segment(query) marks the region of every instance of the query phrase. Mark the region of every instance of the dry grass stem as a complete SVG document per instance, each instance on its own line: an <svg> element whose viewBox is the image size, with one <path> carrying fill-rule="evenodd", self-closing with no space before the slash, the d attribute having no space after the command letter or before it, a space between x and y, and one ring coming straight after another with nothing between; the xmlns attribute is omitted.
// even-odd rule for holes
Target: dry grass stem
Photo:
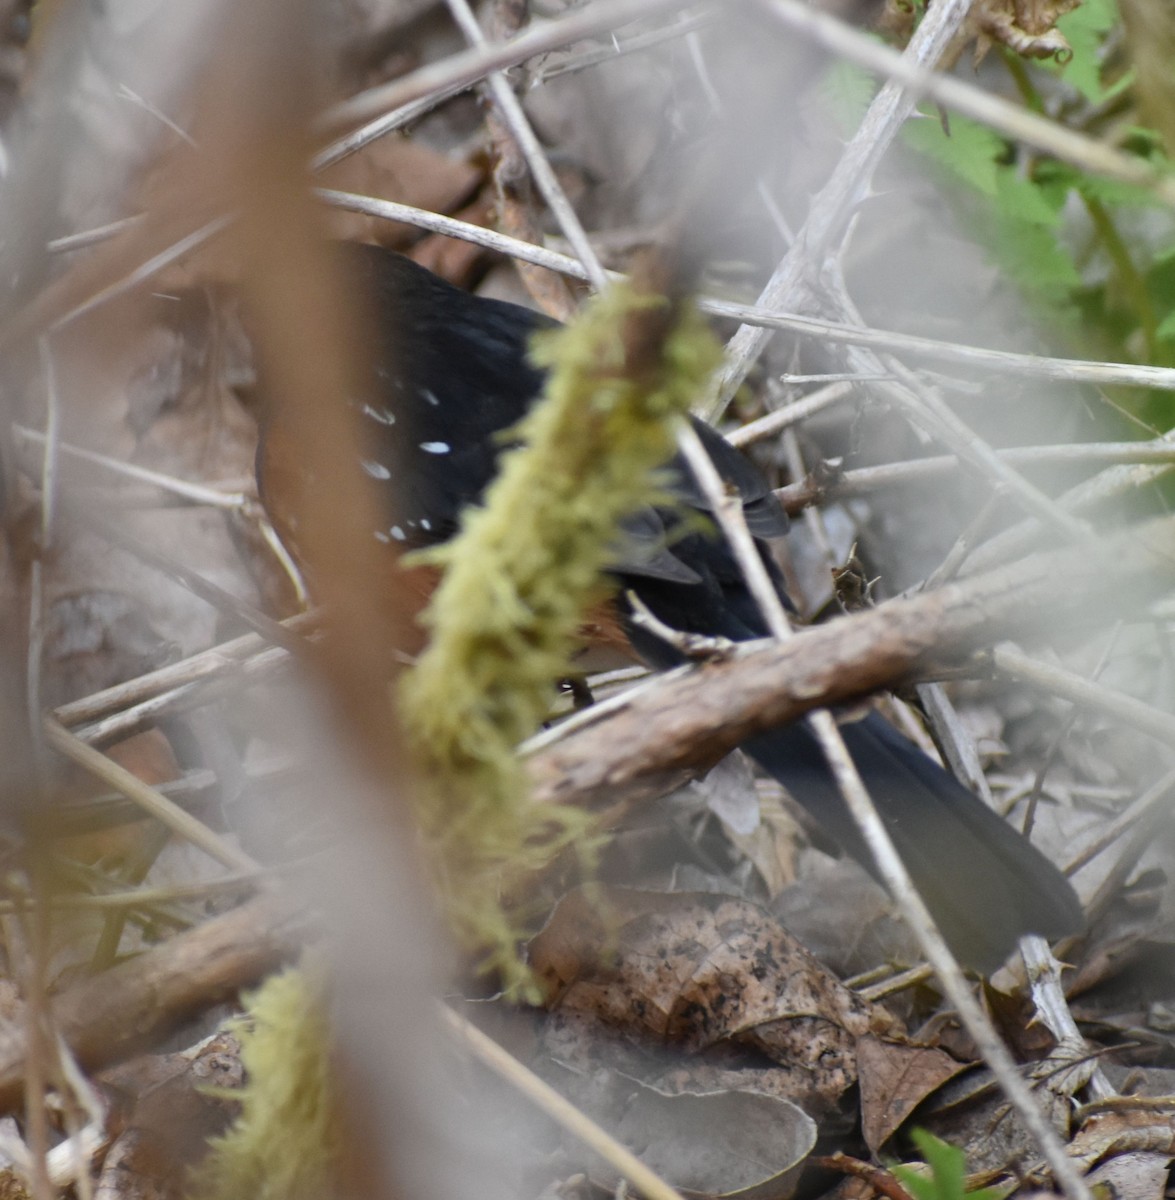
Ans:
<svg viewBox="0 0 1175 1200"><path fill-rule="evenodd" d="M996 670L1022 683L1030 684L1054 695L1118 720L1127 726L1148 734L1166 746L1175 745L1175 716L1067 670L1044 663L1006 645L995 648L992 653L992 662Z"/></svg>
<svg viewBox="0 0 1175 1200"><path fill-rule="evenodd" d="M1065 1151L1064 1143L1036 1100L990 1018L976 1000L961 969L936 926L882 822L844 742L832 713L826 708L812 708L807 717L848 808L900 913L913 931L926 958L980 1054L1023 1121L1053 1173L1055 1181L1070 1200L1090 1200L1089 1188ZM744 521L737 499L726 494L721 478L691 427L687 428L678 445L713 509L768 627L780 642L790 643L795 635Z"/></svg>
<svg viewBox="0 0 1175 1200"><path fill-rule="evenodd" d="M876 96L827 181L809 205L807 217L759 298L758 305L770 309L802 309L810 291L825 272L827 252L845 231L859 202L867 195L873 173L915 106L917 96L907 93L896 73ZM893 56L906 67L922 75L925 67L933 66L955 38L970 8L970 0L951 0L928 9L902 54ZM712 419L721 416L767 344L768 333L760 328L743 326L728 343L727 358L705 415ZM828 18L839 31L843 23Z"/></svg>
<svg viewBox="0 0 1175 1200"><path fill-rule="evenodd" d="M445 1022L453 1034L486 1066L534 1103L539 1109L599 1155L648 1200L682 1200L681 1194L643 1163L636 1155L544 1081L475 1026L448 1007L442 1009Z"/></svg>
<svg viewBox="0 0 1175 1200"><path fill-rule="evenodd" d="M43 724L46 741L49 746L133 801L179 836L197 846L230 870L256 872L262 869L251 857L152 787L144 783L124 768L82 741L51 718L46 717Z"/></svg>
<svg viewBox="0 0 1175 1200"><path fill-rule="evenodd" d="M1072 165L1085 172L1147 189L1167 205L1175 206L1175 179L1104 142L1077 132L953 76L933 72L910 57L898 53L833 16L792 0L756 0L757 4L792 29L798 31L840 57L906 88L918 98L925 98L987 126L1005 136Z"/></svg>
<svg viewBox="0 0 1175 1200"><path fill-rule="evenodd" d="M531 29L506 43L477 47L421 68L394 82L374 87L332 108L318 119L315 126L323 138L336 137L376 118L422 98L472 86L494 71L507 70L539 55L611 31L634 20L651 17L689 6L689 0L602 0L590 7Z"/></svg>
<svg viewBox="0 0 1175 1200"><path fill-rule="evenodd" d="M53 715L63 726L72 727L96 720L185 685L239 670L242 663L264 652L268 643L264 637L250 633L177 662L61 706L54 710ZM321 620L321 613L312 612L297 615L282 622L282 626L293 634L308 634L313 631Z"/></svg>

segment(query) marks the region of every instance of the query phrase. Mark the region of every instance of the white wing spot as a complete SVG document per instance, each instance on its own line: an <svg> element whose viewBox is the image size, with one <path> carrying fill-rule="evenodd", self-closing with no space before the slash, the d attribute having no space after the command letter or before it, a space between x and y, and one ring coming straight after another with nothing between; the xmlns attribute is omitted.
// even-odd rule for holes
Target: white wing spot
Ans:
<svg viewBox="0 0 1175 1200"><path fill-rule="evenodd" d="M422 392L423 397L428 404L435 407L439 406L440 402L434 392L428 389L423 389Z"/></svg>
<svg viewBox="0 0 1175 1200"><path fill-rule="evenodd" d="M376 408L369 404L364 404L362 408L363 414L381 424L389 426L394 425L396 421L395 414L389 410L384 408Z"/></svg>
<svg viewBox="0 0 1175 1200"><path fill-rule="evenodd" d="M374 536L376 540L384 544L390 544L390 538L388 534L382 531L376 531Z"/></svg>
<svg viewBox="0 0 1175 1200"><path fill-rule="evenodd" d="M420 521L420 527L425 531L431 531L432 527L431 521L426 518Z"/></svg>
<svg viewBox="0 0 1175 1200"><path fill-rule="evenodd" d="M371 477L378 480L388 480L392 477L390 469L380 463L369 460L363 460L362 465L366 473Z"/></svg>
<svg viewBox="0 0 1175 1200"><path fill-rule="evenodd" d="M420 449L428 453L436 455L444 455L450 453L451 449L450 444L443 442L437 441L435 442L424 442L420 443Z"/></svg>
<svg viewBox="0 0 1175 1200"><path fill-rule="evenodd" d="M406 535L403 529L397 525L391 526L391 536L396 540L402 542L406 540Z"/></svg>

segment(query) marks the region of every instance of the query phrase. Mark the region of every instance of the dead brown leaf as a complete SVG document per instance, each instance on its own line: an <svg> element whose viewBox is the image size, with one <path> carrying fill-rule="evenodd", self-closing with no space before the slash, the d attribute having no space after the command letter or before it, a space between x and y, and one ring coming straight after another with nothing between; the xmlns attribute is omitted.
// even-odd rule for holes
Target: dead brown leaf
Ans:
<svg viewBox="0 0 1175 1200"><path fill-rule="evenodd" d="M857 1058L860 1080L863 1138L875 1155L922 1101L949 1079L965 1070L966 1066L939 1049L865 1037L857 1043Z"/></svg>
<svg viewBox="0 0 1175 1200"><path fill-rule="evenodd" d="M551 1006L564 1022L618 1032L628 1043L678 1047L693 1055L754 1051L777 1064L787 1082L779 1090L811 1111L829 1107L857 1080L856 1044L863 1037L896 1032L893 1021L885 1010L860 1000L806 953L766 911L741 899L704 893L665 893L613 888L598 893L572 892L561 901L547 926L530 944L530 958Z"/></svg>
<svg viewBox="0 0 1175 1200"><path fill-rule="evenodd" d="M323 171L318 181L323 187L385 199L443 214L453 214L469 202L484 179L484 173L473 164L441 153L421 143L394 136L380 139ZM329 209L328 227L332 236L348 240L374 241L387 246L403 248L419 239L419 231L413 227L372 217Z"/></svg>
<svg viewBox="0 0 1175 1200"><path fill-rule="evenodd" d="M1088 1118L1070 1144L1068 1153L1086 1170L1103 1159L1127 1153L1146 1152L1165 1155L1169 1158L1175 1154L1175 1108L1150 1105L1129 1107L1129 1099L1122 1101L1122 1106L1096 1113Z"/></svg>

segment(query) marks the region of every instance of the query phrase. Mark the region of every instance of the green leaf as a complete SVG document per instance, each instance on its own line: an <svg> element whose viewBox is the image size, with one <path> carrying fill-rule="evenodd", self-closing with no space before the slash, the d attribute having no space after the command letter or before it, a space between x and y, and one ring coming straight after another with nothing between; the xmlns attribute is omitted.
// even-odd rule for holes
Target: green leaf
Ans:
<svg viewBox="0 0 1175 1200"><path fill-rule="evenodd" d="M1073 51L1072 58L1059 71L1063 78L1092 104L1100 104L1106 95L1101 78L1101 52L1106 35L1116 22L1118 16L1114 0L1083 0L1079 7L1061 17L1057 22L1057 28L1065 37Z"/></svg>
<svg viewBox="0 0 1175 1200"><path fill-rule="evenodd" d="M845 61L836 61L827 72L820 85L823 98L836 122L847 135L857 128L877 91L877 84L874 78L863 70Z"/></svg>
<svg viewBox="0 0 1175 1200"><path fill-rule="evenodd" d="M1058 243L1054 230L1038 223L1018 219L1014 213L998 210L990 239L995 255L1006 274L1030 297L1042 303L1056 315L1063 317L1071 313L1073 292L1081 283L1080 275L1071 260Z"/></svg>
<svg viewBox="0 0 1175 1200"><path fill-rule="evenodd" d="M1009 1194L1011 1187L993 1187L966 1192L966 1165L964 1152L923 1129L914 1129L911 1136L929 1168L929 1175L908 1166L895 1166L892 1172L917 1200L983 1200L1001 1200Z"/></svg>
<svg viewBox="0 0 1175 1200"><path fill-rule="evenodd" d="M995 192L999 210L1015 221L1054 230L1059 221L1060 209L1064 201L1064 194L1055 191L1047 192L1034 181L1018 174L1011 168L1002 168L997 174Z"/></svg>
<svg viewBox="0 0 1175 1200"><path fill-rule="evenodd" d="M1154 333L1155 341L1175 341L1175 244L1165 248L1163 254L1154 261L1146 274L1146 284L1158 322Z"/></svg>
<svg viewBox="0 0 1175 1200"><path fill-rule="evenodd" d="M1150 188L1104 177L1094 176L1076 172L1074 178L1074 184L1083 195L1108 207L1162 207L1165 203L1160 200Z"/></svg>
<svg viewBox="0 0 1175 1200"><path fill-rule="evenodd" d="M936 112L908 121L904 129L904 136L907 143L951 172L954 176L988 196L996 196L999 162L1007 152L1005 141L990 129L964 117L952 115L947 132Z"/></svg>

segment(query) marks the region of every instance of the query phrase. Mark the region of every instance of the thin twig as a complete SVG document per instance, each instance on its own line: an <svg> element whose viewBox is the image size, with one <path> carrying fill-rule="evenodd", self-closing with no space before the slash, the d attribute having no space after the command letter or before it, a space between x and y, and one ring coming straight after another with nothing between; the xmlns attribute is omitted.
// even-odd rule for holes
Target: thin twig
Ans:
<svg viewBox="0 0 1175 1200"><path fill-rule="evenodd" d="M1115 149L1110 143L1086 136L951 75L935 73L827 13L794 0L756 0L760 7L791 29L796 30L838 56L907 89L918 98L924 98L985 125L1012 140L1041 151L1092 175L1099 175L1151 191L1156 198L1168 205L1175 205L1175 178L1140 158Z"/></svg>
<svg viewBox="0 0 1175 1200"><path fill-rule="evenodd" d="M918 696L934 734L941 753L953 774L972 790L978 793L989 807L995 807L991 790L983 770L975 742L964 726L942 685L937 683L926 683L917 686Z"/></svg>
<svg viewBox="0 0 1175 1200"><path fill-rule="evenodd" d="M266 679L291 665L291 656L283 647L268 647L215 673L210 672L203 678L160 693L93 722L76 726L73 732L80 740L93 745L108 743L130 736L155 724L163 717L186 711L227 695L238 695L241 691Z"/></svg>
<svg viewBox="0 0 1175 1200"><path fill-rule="evenodd" d="M266 638L251 632L177 662L63 705L54 710L52 715L64 726L71 727L96 720L173 689L238 670L243 662L264 651L269 643ZM321 618L320 612L298 614L280 623L292 633L305 635L312 631Z"/></svg>
<svg viewBox="0 0 1175 1200"><path fill-rule="evenodd" d="M1175 717L1135 698L1092 682L1081 675L1047 664L1023 654L1009 645L994 648L991 657L995 670L1079 705L1102 713L1155 738L1166 746L1175 745Z"/></svg>
<svg viewBox="0 0 1175 1200"><path fill-rule="evenodd" d="M230 870L256 873L262 869L257 862L157 790L144 782L120 765L82 741L51 718L46 717L43 726L48 744L78 765L133 801L179 836L197 846Z"/></svg>
<svg viewBox="0 0 1175 1200"><path fill-rule="evenodd" d="M259 871L241 872L197 883L152 888L148 887L97 894L53 895L49 901L51 908L92 910L128 908L152 908L177 901L203 899L216 896L255 890L259 881L271 876L273 872ZM22 906L18 900L0 901L0 912L18 911Z"/></svg>
<svg viewBox="0 0 1175 1200"><path fill-rule="evenodd" d="M827 251L843 233L857 206L867 193L872 175L916 104L916 96L906 92L895 74L876 95L824 187L811 201L806 220L760 296L759 305L771 309L803 309L811 286L824 268ZM923 74L923 68L935 64L954 39L970 8L970 0L949 0L929 6L902 55L895 55L906 67ZM764 330L744 325L728 343L726 359L715 384L716 393L708 403L706 415L713 418L722 414L765 347L769 335Z"/></svg>
<svg viewBox="0 0 1175 1200"><path fill-rule="evenodd" d="M96 514L84 512L75 506L70 511L71 519L174 580L209 605L239 620L271 642L296 654L306 649L306 642L252 604L239 598L171 556L152 547Z"/></svg>
<svg viewBox="0 0 1175 1200"><path fill-rule="evenodd" d="M231 215L216 218L162 250L121 278L98 290L53 320L49 326L49 332L59 331L84 315L109 302L130 292L187 254L202 246L228 228L234 219Z"/></svg>
<svg viewBox="0 0 1175 1200"><path fill-rule="evenodd" d="M607 286L608 278L586 232L547 158L517 97L501 71L492 71L486 78L494 103L525 157L533 179L564 234L586 269L593 288L600 292ZM450 11L465 36L475 48L486 50L489 44L466 0L446 0Z"/></svg>
<svg viewBox="0 0 1175 1200"><path fill-rule="evenodd" d="M876 355L866 347L849 347L845 355L853 369L859 371L875 371L886 368L895 375L897 383L879 382L875 389L896 404L909 421L942 442L969 465L989 480L993 489L1005 488L1026 510L1069 538L1079 541L1091 539L1088 527L1001 459L990 445L982 438L947 404L940 391L892 354ZM833 263L822 274L826 296L844 316L861 325L863 321L845 285L839 263Z"/></svg>
<svg viewBox="0 0 1175 1200"><path fill-rule="evenodd" d="M607 63L698 32L716 24L722 19L720 12L712 9L692 16L681 16L674 22L647 32L622 39L614 37L608 45L582 52L567 52L562 56L555 54L549 56L532 74L530 89L535 89L560 76Z"/></svg>
<svg viewBox="0 0 1175 1200"><path fill-rule="evenodd" d="M445 1022L456 1037L487 1067L534 1103L545 1114L575 1136L612 1166L621 1177L629 1181L646 1200L682 1200L681 1194L648 1167L627 1148L517 1059L475 1026L447 1006L442 1006L442 1014Z"/></svg>
<svg viewBox="0 0 1175 1200"><path fill-rule="evenodd" d="M197 504L231 510L242 510L250 499L241 492L227 492L172 476L61 441L57 446L62 455L93 464L119 476L147 483ZM14 423L12 430L17 439L39 445L46 445L46 434Z"/></svg>
<svg viewBox="0 0 1175 1200"><path fill-rule="evenodd" d="M1175 441L1157 439L1150 441L1065 444L1018 447L996 450L999 457L1018 467L1037 467L1142 463L1175 463ZM955 455L942 455L845 471L827 487L827 497L831 500L866 495L887 487L925 481L957 473L961 462ZM796 484L778 490L777 494L785 504ZM736 432L741 433L760 423L755 422Z"/></svg>
<svg viewBox="0 0 1175 1200"><path fill-rule="evenodd" d="M1151 813L1166 805L1175 789L1175 770L1170 770L1109 823L1098 831L1097 835L1064 865L1065 874L1073 875L1131 830L1142 823Z"/></svg>
<svg viewBox="0 0 1175 1200"><path fill-rule="evenodd" d="M881 1003L888 997L922 984L933 978L933 969L927 964L919 964L879 982L859 987L853 986L852 981L847 982L861 997L870 1002Z"/></svg>
<svg viewBox="0 0 1175 1200"><path fill-rule="evenodd" d="M706 311L768 330L779 330L807 335L828 342L862 346L988 370L1017 377L1110 386L1117 385L1166 390L1175 389L1175 368L1139 364L1087 361L991 349L837 321L779 311L780 305L763 302L753 305L707 299L702 302ZM887 371L873 374L879 381L892 377Z"/></svg>
<svg viewBox="0 0 1175 1200"><path fill-rule="evenodd" d="M726 436L731 444L741 448L777 434L854 394L857 385L847 382L837 382L821 388L736 429Z"/></svg>
<svg viewBox="0 0 1175 1200"><path fill-rule="evenodd" d="M988 1067L1031 1133L1059 1185L1072 1200L1089 1200L1089 1190L1069 1158L1055 1130L1037 1103L996 1029L976 1000L963 973L933 921L872 802L830 711L825 708L809 712L808 720L854 820L894 901L917 937L921 949ZM679 439L679 448L711 505L772 634L783 643L795 637L780 599L775 591L734 498L727 495L719 475L691 426Z"/></svg>
<svg viewBox="0 0 1175 1200"><path fill-rule="evenodd" d="M759 305L747 305L710 297L700 297L699 306L709 314L768 329L785 330L836 343L865 346L985 368L1001 374L1111 386L1118 385L1163 390L1175 390L1175 369L1135 364L1061 358L995 350L782 312ZM585 268L570 256L462 220L404 204L320 187L315 193L332 207L411 225L465 241L585 281L588 277ZM853 379L891 380L892 372L853 373ZM625 278L621 272L607 272L611 281Z"/></svg>
<svg viewBox="0 0 1175 1200"><path fill-rule="evenodd" d="M142 222L144 218L141 213L128 217L119 219L104 225L54 239L47 244L47 249L52 255L77 251L116 237Z"/></svg>
<svg viewBox="0 0 1175 1200"><path fill-rule="evenodd" d="M1060 506L1073 513L1085 513L1128 493L1151 485L1170 472L1175 464L1163 463L1152 466L1144 463L1112 467L1066 491L1057 501ZM1043 532L1038 522L1031 517L1000 533L977 548L960 571L964 577L980 572L1031 550L1041 540ZM1175 430L1170 430L1155 441L1175 445Z"/></svg>
<svg viewBox="0 0 1175 1200"><path fill-rule="evenodd" d="M333 138L400 107L433 94L472 86L493 71L508 69L537 56L610 31L632 21L689 6L690 0L604 0L528 31L504 43L476 47L424 67L390 83L381 84L339 104L320 116L315 127L323 138Z"/></svg>

